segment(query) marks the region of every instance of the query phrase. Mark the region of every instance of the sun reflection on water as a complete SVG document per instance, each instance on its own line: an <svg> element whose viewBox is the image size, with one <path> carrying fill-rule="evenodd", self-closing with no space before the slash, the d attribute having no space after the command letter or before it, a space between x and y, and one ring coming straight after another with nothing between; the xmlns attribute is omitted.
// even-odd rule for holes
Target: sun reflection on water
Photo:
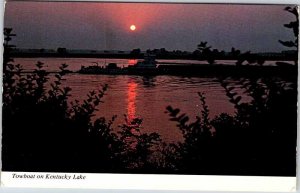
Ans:
<svg viewBox="0 0 300 193"><path fill-rule="evenodd" d="M137 87L137 83L132 80L130 80L127 85L128 89L127 90L127 112L128 120L131 121L135 118L136 118L136 102L137 90L136 92Z"/></svg>

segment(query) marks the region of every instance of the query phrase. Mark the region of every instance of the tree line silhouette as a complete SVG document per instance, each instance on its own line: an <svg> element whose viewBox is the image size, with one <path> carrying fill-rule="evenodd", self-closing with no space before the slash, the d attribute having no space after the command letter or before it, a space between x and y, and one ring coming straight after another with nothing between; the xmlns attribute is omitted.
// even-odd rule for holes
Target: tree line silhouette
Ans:
<svg viewBox="0 0 300 193"><path fill-rule="evenodd" d="M49 81L49 74L45 71L41 62L37 62L35 71L30 74L22 74L22 66L14 63L9 54L14 46L9 44L12 37L12 29L5 27L4 32L5 37L4 48L3 81L2 170L7 171L71 172L140 173L196 174L217 175L255 175L296 176L296 141L297 119L297 80L287 81L279 77L237 78L238 84L233 84L230 77L219 77L219 81L229 100L235 107L234 115L223 113L213 118L209 117L209 109L206 103L205 93L198 92L200 102L199 115L195 117L195 121L191 122L189 116L183 113L178 109L171 106L166 107L166 112L170 117L170 121L176 122L177 127L182 133L184 141L175 143L164 143L158 133L143 133L141 130L142 118L128 119L125 115L124 124L119 126L119 131L115 132L112 126L116 116L108 120L103 117L94 118L95 112L101 110L102 99L107 91L107 85L102 85L99 90L89 92L83 102L76 101L69 103L68 98L71 94L71 88L62 86L67 68L66 64L61 65L60 72L54 75L54 81ZM202 42L199 46L199 51L212 54L212 58L208 58L209 63L214 63L213 52L206 42ZM246 95L250 97L250 101L244 103L242 99ZM244 91L243 95L238 94L238 90ZM293 13L292 8L285 9ZM45 86L50 83L50 87Z"/></svg>

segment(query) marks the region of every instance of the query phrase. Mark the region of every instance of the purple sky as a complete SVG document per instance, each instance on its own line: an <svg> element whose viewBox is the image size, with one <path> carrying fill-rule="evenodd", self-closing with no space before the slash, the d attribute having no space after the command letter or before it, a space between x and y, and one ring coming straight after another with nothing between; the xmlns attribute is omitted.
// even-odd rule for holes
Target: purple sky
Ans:
<svg viewBox="0 0 300 193"><path fill-rule="evenodd" d="M201 41L207 41L213 48L228 51L233 47L246 51L261 52L281 51L287 49L279 43L277 39L288 40L294 39L292 31L282 25L296 19L293 15L283 10L285 6L277 5L229 5L187 4L115 3L100 3L50 2L20 2L8 1L6 5L4 26L12 27L17 36L13 42L20 48L50 48L65 47L69 49L96 49L101 50L105 49L128 50L139 47L143 50L157 48L165 48L169 50L182 50L193 51ZM133 32L129 30L131 24L136 25L137 29Z"/></svg>

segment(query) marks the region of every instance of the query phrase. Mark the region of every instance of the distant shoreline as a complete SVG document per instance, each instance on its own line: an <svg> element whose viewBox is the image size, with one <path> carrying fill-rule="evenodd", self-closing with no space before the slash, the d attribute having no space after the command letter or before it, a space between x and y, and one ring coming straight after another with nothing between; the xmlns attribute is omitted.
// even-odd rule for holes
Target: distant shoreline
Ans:
<svg viewBox="0 0 300 193"><path fill-rule="evenodd" d="M11 53L11 57L16 58L101 58L122 59L143 59L145 55L141 54L136 55L134 54L88 54L82 53L78 54L68 53L64 54L56 53ZM205 58L200 58L191 54L189 55L178 55L168 56L158 55L157 54L156 59L172 60L175 60L173 59L205 61L207 59ZM274 61L293 61L297 60L297 55L278 55L276 56L260 56L263 60ZM216 57L215 60L237 60L239 59L237 57L227 56L224 57ZM252 57L255 57L255 53L254 56Z"/></svg>
<svg viewBox="0 0 300 193"><path fill-rule="evenodd" d="M297 66L291 65L283 66L266 66L244 65L240 66L228 65L212 65L206 64L208 65L163 65L159 66L155 69L151 69L149 70L145 69L131 68L120 68L112 70L100 67L96 67L88 71L67 71L66 73L84 74L103 75L127 75L150 76L158 76L162 75L175 76L200 77L246 77L250 78L273 77L280 77L290 79L297 79L298 72L297 70ZM32 73L35 71L26 71L26 70L21 73ZM58 71L47 71L47 73L58 73Z"/></svg>

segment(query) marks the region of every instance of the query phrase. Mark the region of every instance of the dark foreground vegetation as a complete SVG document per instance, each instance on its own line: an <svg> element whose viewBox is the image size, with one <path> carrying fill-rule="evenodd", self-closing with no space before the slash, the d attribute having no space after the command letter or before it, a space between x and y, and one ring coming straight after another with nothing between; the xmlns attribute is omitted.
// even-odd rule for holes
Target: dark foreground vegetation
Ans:
<svg viewBox="0 0 300 193"><path fill-rule="evenodd" d="M47 72L43 68L43 64L38 61L36 70L30 74L23 74L21 65L15 65L10 57L10 51L13 47L8 44L12 35L11 29L5 29L3 91L2 171L72 172L139 173L191 174L210 175L239 175L296 176L296 142L297 120L297 79L287 80L277 77L253 78L239 78L239 84L231 84L228 77L219 78L220 83L224 89L229 101L234 104L236 111L234 115L230 115L223 113L211 119L205 97L205 93L198 93L201 106L195 122L189 121L189 117L170 105L166 109L171 121L175 121L183 136L184 141L171 144L165 144L157 133L142 133L140 129L142 120L138 118L132 119L125 117L124 124L119 126L118 132L111 127L116 116L108 120L102 117L98 118L93 118L95 111L100 110L102 99L107 89L107 85L103 85L99 90L87 93L87 98L81 103L77 101L70 104L68 98L71 92L71 88L61 86L67 65L62 65L60 73L55 74L55 80L50 82ZM248 102L243 102L242 97L236 91L241 89L252 99ZM50 83L50 87L45 86Z"/></svg>

